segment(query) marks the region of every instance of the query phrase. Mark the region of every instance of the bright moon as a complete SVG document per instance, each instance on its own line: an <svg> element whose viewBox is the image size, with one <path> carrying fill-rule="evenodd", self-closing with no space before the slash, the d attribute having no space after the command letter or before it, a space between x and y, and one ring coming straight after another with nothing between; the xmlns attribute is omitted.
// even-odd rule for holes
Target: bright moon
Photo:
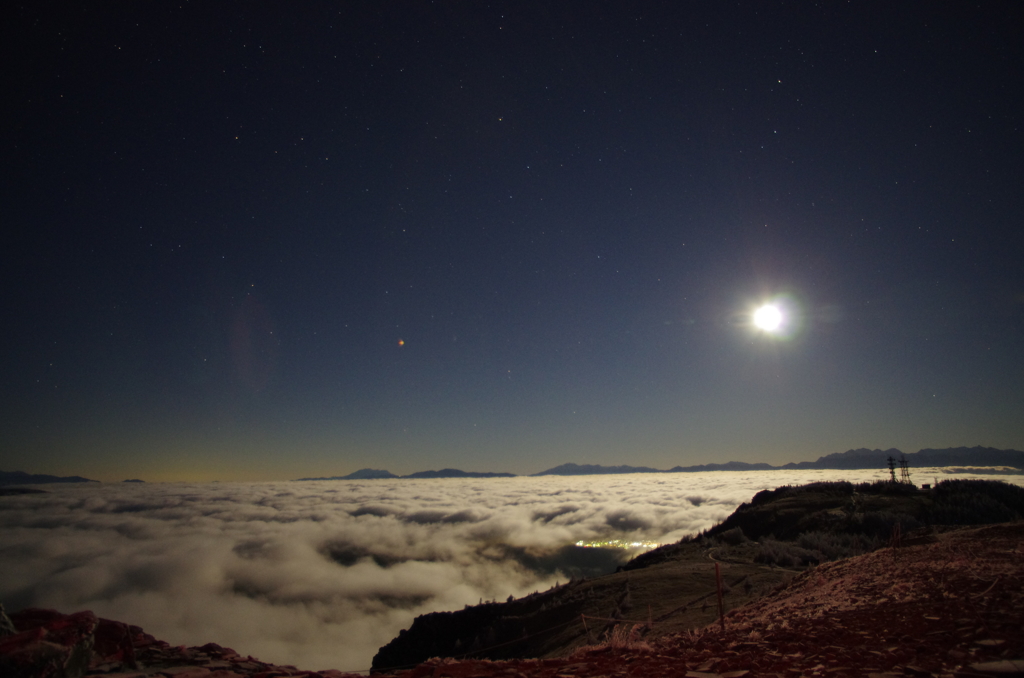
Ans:
<svg viewBox="0 0 1024 678"><path fill-rule="evenodd" d="M769 332L773 332L780 328L782 321L782 314L776 306L772 305L760 306L754 313L753 318L754 325L760 329Z"/></svg>

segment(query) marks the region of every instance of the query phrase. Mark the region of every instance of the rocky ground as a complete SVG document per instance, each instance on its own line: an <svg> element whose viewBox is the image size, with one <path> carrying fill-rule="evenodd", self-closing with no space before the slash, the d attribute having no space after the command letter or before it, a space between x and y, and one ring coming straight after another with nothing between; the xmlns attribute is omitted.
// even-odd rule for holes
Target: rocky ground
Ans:
<svg viewBox="0 0 1024 678"><path fill-rule="evenodd" d="M726 611L745 605L784 584L800 571L762 565L752 562L758 545L750 541L736 546L715 545L714 539L681 544L670 558L644 567L587 579L572 580L547 590L503 603L485 603L450 612L436 612L417 617L411 626L378 650L371 663L374 671L385 672L415 666L433 657L466 657L495 660L564 657L583 646L605 641L630 620L653 621L644 639L700 628L717 618L714 560L720 562L724 587L723 604Z"/></svg>
<svg viewBox="0 0 1024 678"><path fill-rule="evenodd" d="M724 629L717 623L695 631L649 638L644 627L622 625L607 644L582 648L568 658L497 661L435 659L396 674L396 678L471 678L490 676L513 678L579 678L743 676L956 676L1024 676L1024 522L945 532L929 543L882 549L866 555L822 565L797 576L778 591L727 614ZM0 674L6 677L101 675L113 677L220 678L316 675L341 678L337 671L312 672L267 664L213 644L194 648L174 647L150 637L139 628L99 619L88 612L67 615L30 609L11 615L16 633L0 640Z"/></svg>

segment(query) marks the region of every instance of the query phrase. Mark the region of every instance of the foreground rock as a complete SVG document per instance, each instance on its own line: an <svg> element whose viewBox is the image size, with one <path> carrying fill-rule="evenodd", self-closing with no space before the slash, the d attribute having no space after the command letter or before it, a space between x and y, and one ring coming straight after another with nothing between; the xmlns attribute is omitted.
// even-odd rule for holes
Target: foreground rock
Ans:
<svg viewBox="0 0 1024 678"><path fill-rule="evenodd" d="M108 678L226 678L296 676L339 678L351 675L335 671L300 671L296 667L269 664L212 643L197 647L173 646L146 633L139 627L99 618L89 611L67 615L51 610L27 609L10 615L14 633L0 638L0 676L7 678L75 678L82 676L102 675Z"/></svg>

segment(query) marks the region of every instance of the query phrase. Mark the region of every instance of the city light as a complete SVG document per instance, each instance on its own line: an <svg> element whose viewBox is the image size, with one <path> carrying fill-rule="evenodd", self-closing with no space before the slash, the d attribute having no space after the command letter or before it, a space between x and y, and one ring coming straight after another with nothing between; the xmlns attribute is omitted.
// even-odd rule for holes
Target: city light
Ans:
<svg viewBox="0 0 1024 678"><path fill-rule="evenodd" d="M648 550L659 547L661 544L657 542L613 539L611 540L587 541L576 541L575 546L585 548L615 548L627 550L635 550L639 549Z"/></svg>

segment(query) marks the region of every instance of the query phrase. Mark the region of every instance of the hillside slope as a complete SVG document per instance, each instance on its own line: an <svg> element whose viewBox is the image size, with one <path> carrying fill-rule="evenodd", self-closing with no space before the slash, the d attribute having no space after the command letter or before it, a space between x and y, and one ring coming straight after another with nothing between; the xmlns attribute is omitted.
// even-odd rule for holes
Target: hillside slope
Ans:
<svg viewBox="0 0 1024 678"><path fill-rule="evenodd" d="M625 625L606 644L582 648L566 658L499 661L433 659L413 669L397 673L397 678L464 678L506 675L518 678L597 678L601 676L649 676L689 678L796 676L858 677L863 676L1024 676L1024 524L1019 522L950 532L939 535L934 543L878 551L818 567L800 575L779 591L726 615L724 631L716 622L704 628L647 641L645 628Z"/></svg>
<svg viewBox="0 0 1024 678"><path fill-rule="evenodd" d="M705 626L715 617L714 562L721 565L726 588L722 603L727 611L752 602L809 566L872 551L890 542L895 533L908 542L935 540L933 532L954 525L994 523L1019 519L1024 515L1024 488L997 481L945 481L930 490L889 482L857 485L846 482L818 483L763 491L703 535L642 554L613 574L591 579L575 580L554 589L508 602L470 606L460 611L431 613L416 618L412 626L379 650L372 663L376 671L418 664L431 657L471 657L497 659L564 656L583 645L607 638L622 620L658 621L651 633L655 636Z"/></svg>

